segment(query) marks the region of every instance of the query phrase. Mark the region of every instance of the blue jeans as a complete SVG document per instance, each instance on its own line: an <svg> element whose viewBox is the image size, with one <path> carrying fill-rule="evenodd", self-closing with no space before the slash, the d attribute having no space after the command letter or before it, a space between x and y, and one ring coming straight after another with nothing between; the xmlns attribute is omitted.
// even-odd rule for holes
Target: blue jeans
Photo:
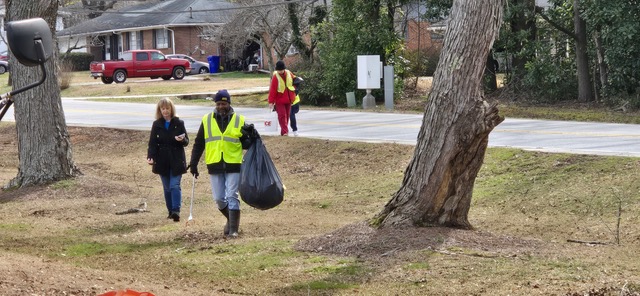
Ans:
<svg viewBox="0 0 640 296"><path fill-rule="evenodd" d="M240 210L240 203L238 197L238 190L240 178L240 172L236 173L209 174L212 191L212 196L218 207L221 210L228 206L229 210Z"/></svg>
<svg viewBox="0 0 640 296"><path fill-rule="evenodd" d="M291 106L290 117L290 125L293 131L297 131L298 130L297 125L295 114L299 112L299 103L298 103Z"/></svg>
<svg viewBox="0 0 640 296"><path fill-rule="evenodd" d="M179 214L180 210L182 201L181 194L181 189L180 184L182 175L173 176L170 171L168 175L160 175L162 181L166 206L169 213L170 214L175 212Z"/></svg>

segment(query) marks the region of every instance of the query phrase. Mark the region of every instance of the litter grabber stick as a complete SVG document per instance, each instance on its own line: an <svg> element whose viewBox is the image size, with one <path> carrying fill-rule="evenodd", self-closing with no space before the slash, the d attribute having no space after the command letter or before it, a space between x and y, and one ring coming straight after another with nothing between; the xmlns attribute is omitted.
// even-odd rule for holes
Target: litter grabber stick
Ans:
<svg viewBox="0 0 640 296"><path fill-rule="evenodd" d="M189 216L186 222L186 226L190 225L189 224L193 219L192 212L193 214L193 202L195 191L196 176L194 175L193 174L192 191L192 192L190 200L190 210ZM194 222L195 224L195 221Z"/></svg>

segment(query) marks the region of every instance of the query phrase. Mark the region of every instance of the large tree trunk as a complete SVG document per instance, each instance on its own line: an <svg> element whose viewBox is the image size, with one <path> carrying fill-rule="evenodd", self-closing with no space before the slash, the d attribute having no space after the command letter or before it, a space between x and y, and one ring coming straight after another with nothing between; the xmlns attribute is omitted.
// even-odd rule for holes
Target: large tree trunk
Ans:
<svg viewBox="0 0 640 296"><path fill-rule="evenodd" d="M601 87L606 85L608 80L608 66L605 60L605 51L602 44L601 31L598 27L594 33L594 42L596 49L597 60L600 80L600 85Z"/></svg>
<svg viewBox="0 0 640 296"><path fill-rule="evenodd" d="M488 134L504 119L498 115L497 106L489 104L484 100L482 90L482 77L488 53L497 35L502 19L504 0L479 0L475 1L455 0L452 9L445 37L445 43L434 78L434 84L419 133L413 158L406 170L402 185L375 220L381 227L397 225L439 225L464 228L472 228L467 217L470 206L474 181L482 164L488 142Z"/></svg>
<svg viewBox="0 0 640 296"><path fill-rule="evenodd" d="M53 56L45 64L47 77L43 84L19 94L14 97L14 106L19 152L19 170L17 175L8 186L23 186L46 183L74 176L78 171L73 162L70 141L62 108L59 87L57 79L57 44L54 44ZM7 21L41 17L45 19L54 33L58 5L58 1L18 0L6 0ZM26 67L22 65L11 54L13 88L17 89L37 81L42 75L40 67Z"/></svg>
<svg viewBox="0 0 640 296"><path fill-rule="evenodd" d="M534 42L537 37L537 31L535 15L535 0L511 0L509 5L519 6L516 14L512 19L510 26L514 36L525 35L527 40L526 42ZM513 75L513 79L517 81L521 79L525 75L526 71L525 66L534 56L530 54L526 55L523 54L524 50L525 42L524 40L521 42L516 42L512 51L515 53L512 59L511 63Z"/></svg>
<svg viewBox="0 0 640 296"><path fill-rule="evenodd" d="M591 85L588 56L587 52L588 42L586 22L580 15L580 0L574 0L573 6L575 34L576 38L576 58L578 82L578 100L582 102L588 102L593 101L594 97L593 91Z"/></svg>

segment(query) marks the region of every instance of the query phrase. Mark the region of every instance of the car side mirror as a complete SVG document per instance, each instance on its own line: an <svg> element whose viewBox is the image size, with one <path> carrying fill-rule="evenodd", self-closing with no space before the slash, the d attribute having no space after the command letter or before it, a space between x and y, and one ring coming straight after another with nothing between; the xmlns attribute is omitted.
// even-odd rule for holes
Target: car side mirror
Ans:
<svg viewBox="0 0 640 296"><path fill-rule="evenodd" d="M18 89L11 91L0 98L0 121L13 102L13 96L37 86L43 83L46 78L45 62L51 57L53 53L52 48L53 40L50 28L46 22L41 18L28 19L8 22L6 26L7 42L12 53L17 58L18 62L26 66L41 66L42 75L40 80Z"/></svg>
<svg viewBox="0 0 640 296"><path fill-rule="evenodd" d="M29 19L9 22L6 26L7 38L10 49L19 62L27 66L35 66L43 64L52 56L52 45L53 43L51 31L47 23L41 18Z"/></svg>

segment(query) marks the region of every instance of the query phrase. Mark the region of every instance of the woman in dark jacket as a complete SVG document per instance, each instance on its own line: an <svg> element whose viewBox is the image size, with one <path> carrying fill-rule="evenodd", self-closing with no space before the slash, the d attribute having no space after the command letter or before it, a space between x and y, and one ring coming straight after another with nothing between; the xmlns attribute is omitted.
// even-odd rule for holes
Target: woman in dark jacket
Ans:
<svg viewBox="0 0 640 296"><path fill-rule="evenodd" d="M188 145L189 140L187 134L183 121L176 116L175 107L172 101L167 98L163 98L158 102L156 110L156 119L153 123L151 130L148 147L147 162L153 166L152 172L160 175L163 186L166 206L169 214L168 218L172 219L176 222L180 221L180 208L182 203L181 186L180 188L181 177L186 171L186 160L184 147Z"/></svg>

